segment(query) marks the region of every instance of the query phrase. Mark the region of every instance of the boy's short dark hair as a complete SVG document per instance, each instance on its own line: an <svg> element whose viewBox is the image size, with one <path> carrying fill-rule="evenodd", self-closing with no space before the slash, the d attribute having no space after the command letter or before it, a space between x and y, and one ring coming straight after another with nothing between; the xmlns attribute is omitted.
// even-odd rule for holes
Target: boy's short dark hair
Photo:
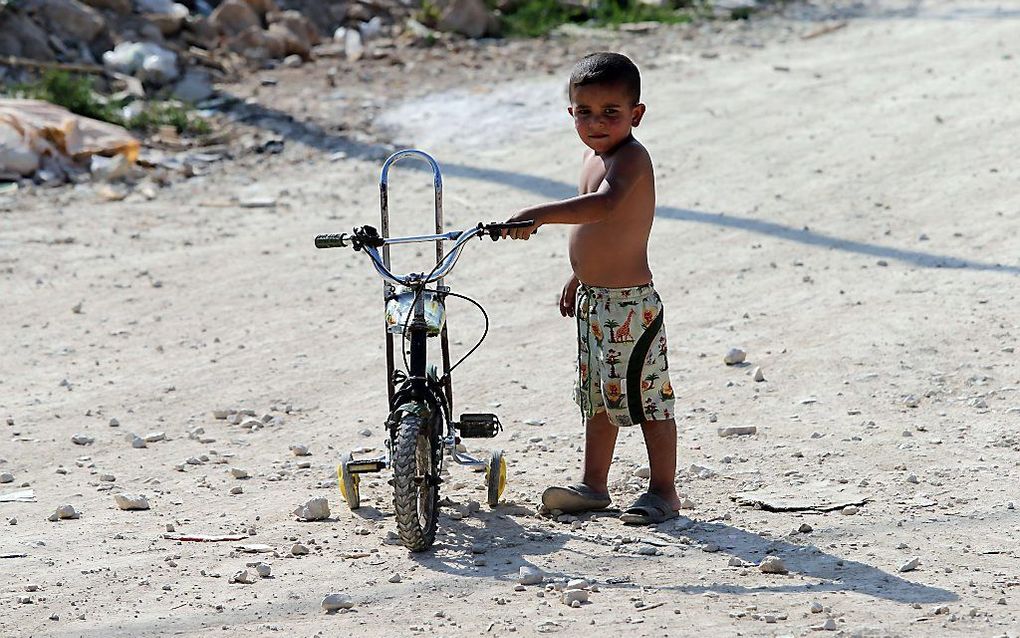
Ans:
<svg viewBox="0 0 1020 638"><path fill-rule="evenodd" d="M586 56L576 63L571 73L568 89L571 96L575 87L596 84L623 84L635 104L639 102L641 86L640 73L635 64L627 57L621 54L612 52L596 52Z"/></svg>

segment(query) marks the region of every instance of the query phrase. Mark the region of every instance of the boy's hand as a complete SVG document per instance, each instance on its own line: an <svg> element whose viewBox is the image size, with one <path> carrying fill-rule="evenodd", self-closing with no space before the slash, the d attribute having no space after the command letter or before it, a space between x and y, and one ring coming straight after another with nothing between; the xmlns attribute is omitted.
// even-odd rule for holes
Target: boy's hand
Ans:
<svg viewBox="0 0 1020 638"><path fill-rule="evenodd" d="M560 300L560 307L561 315L565 317L575 317L576 294L580 283L576 276L572 276L563 288Z"/></svg>
<svg viewBox="0 0 1020 638"><path fill-rule="evenodd" d="M515 239L528 240L533 233L537 230L539 223L535 215L527 210L517 214L506 220L507 223L526 221L533 222L530 226L501 230L501 236L504 238L508 237Z"/></svg>

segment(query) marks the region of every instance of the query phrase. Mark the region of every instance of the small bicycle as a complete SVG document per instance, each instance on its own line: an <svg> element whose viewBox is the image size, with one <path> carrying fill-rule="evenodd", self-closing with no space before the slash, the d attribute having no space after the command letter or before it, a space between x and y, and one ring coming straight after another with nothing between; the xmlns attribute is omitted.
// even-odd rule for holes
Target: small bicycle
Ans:
<svg viewBox="0 0 1020 638"><path fill-rule="evenodd" d="M386 421L386 454L377 458L356 458L346 453L337 469L341 494L352 510L360 508L359 475L392 468L395 516L401 542L413 552L426 550L435 542L444 448L455 463L485 470L488 505L496 506L506 484L506 461L502 450L492 450L488 461L479 460L462 451L461 438L494 438L502 428L496 415L485 413L462 414L458 420L454 420L451 372L479 347L487 335L489 323L485 309L473 299L453 292L443 282L470 240L487 236L496 241L507 228L529 226L532 222L478 224L464 230L443 233L442 178L438 163L426 153L414 149L395 152L383 164L380 181L381 233L369 225L354 229L352 234L326 234L315 237L316 248L352 247L356 251L364 251L382 279L385 309L386 373L389 415ZM391 165L407 157L426 161L432 168L435 197L435 235L389 237L388 176ZM483 315L485 328L479 341L460 359L451 366L445 304L447 297L461 298L475 305ZM431 271L396 275L390 271L390 245L435 241L437 262ZM440 337L443 372L427 364L427 339ZM402 370L395 368L394 335L401 335ZM455 242L449 252L443 252L443 241Z"/></svg>

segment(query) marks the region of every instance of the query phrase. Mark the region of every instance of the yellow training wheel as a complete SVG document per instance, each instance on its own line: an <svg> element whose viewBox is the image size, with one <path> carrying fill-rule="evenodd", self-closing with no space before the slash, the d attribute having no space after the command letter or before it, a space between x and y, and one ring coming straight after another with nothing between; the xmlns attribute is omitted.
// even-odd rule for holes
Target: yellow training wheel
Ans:
<svg viewBox="0 0 1020 638"><path fill-rule="evenodd" d="M359 488L360 476L356 474L352 474L348 469L349 464L352 460L352 455L348 453L337 467L338 481L338 485L342 496L349 506L351 510L357 510L360 506L360 493Z"/></svg>
<svg viewBox="0 0 1020 638"><path fill-rule="evenodd" d="M500 497L505 489L507 474L507 464L502 450L494 450L486 467L487 502L490 507L495 507L499 502Z"/></svg>

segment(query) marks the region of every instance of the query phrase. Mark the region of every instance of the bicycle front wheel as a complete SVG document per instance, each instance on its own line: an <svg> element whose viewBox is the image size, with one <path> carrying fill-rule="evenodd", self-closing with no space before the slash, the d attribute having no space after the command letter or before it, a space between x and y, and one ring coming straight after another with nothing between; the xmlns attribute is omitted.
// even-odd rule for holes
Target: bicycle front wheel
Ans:
<svg viewBox="0 0 1020 638"><path fill-rule="evenodd" d="M439 482L439 457L438 442L424 421L416 415L404 414L399 422L392 462L394 473L394 507L399 536L403 544L413 552L425 551L434 543L438 518Z"/></svg>

